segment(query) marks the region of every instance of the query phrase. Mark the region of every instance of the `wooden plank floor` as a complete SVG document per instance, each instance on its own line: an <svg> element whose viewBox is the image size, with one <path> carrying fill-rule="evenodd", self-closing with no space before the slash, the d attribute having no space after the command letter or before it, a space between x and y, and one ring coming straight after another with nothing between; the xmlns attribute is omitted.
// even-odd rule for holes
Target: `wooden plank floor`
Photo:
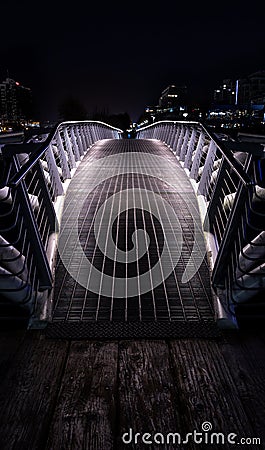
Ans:
<svg viewBox="0 0 265 450"><path fill-rule="evenodd" d="M265 334L239 332L217 341L197 340L173 340L85 341L47 340L42 330L24 332L0 332L0 450L82 449L101 450L130 448L134 449L217 448L231 448L231 444L206 445L191 443L180 445L154 443L149 446L139 439L146 433L145 439L154 439L155 434L158 442L169 433L179 433L184 438L186 434L195 430L199 433L204 422L212 423L212 431L226 435L233 433L237 434L237 441L242 438L260 438L263 444L239 445L235 448L265 449ZM131 429L133 437L131 444L123 443L122 436ZM130 435L126 434L124 440L130 441Z"/></svg>

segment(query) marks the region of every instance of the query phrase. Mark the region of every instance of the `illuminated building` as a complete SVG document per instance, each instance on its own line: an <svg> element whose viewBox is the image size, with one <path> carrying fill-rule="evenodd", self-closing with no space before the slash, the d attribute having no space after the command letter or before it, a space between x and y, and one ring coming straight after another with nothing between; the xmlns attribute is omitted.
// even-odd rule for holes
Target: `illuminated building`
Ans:
<svg viewBox="0 0 265 450"><path fill-rule="evenodd" d="M249 75L245 78L239 80L238 103L243 105L247 105L252 103L258 103L264 99L265 93L265 71L259 71Z"/></svg>
<svg viewBox="0 0 265 450"><path fill-rule="evenodd" d="M3 125L8 124L12 125L27 121L32 119L32 93L31 89L23 86L18 82L10 78L6 78L0 85L0 117Z"/></svg>
<svg viewBox="0 0 265 450"><path fill-rule="evenodd" d="M221 105L234 105L236 102L236 82L232 80L228 79L224 79L222 85L219 86L219 88L214 90L213 98L215 103Z"/></svg>
<svg viewBox="0 0 265 450"><path fill-rule="evenodd" d="M186 86L182 86L178 87L174 85L170 85L165 89L163 91L159 99L159 105L161 109L180 109L181 106L182 109L186 109L187 97L187 90Z"/></svg>

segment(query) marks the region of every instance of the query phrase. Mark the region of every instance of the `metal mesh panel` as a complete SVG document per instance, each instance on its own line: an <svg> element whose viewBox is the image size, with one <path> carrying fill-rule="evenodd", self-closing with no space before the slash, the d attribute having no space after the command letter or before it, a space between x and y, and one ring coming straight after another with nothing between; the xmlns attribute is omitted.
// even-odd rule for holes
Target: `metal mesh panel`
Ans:
<svg viewBox="0 0 265 450"><path fill-rule="evenodd" d="M107 237L111 234L119 249L128 250L132 244L132 237L136 229L146 230L150 240L148 251L134 262L123 263L105 256L96 245L93 220L98 209L116 193L130 189L155 192L173 208L178 216L182 231L183 241L181 256L174 270L160 285L156 286L156 280L150 275L151 290L142 294L140 287L134 296L127 296L125 291L123 299L115 296L115 281L113 282L112 291L108 297L100 291L96 294L82 286L71 277L58 256L54 294L55 306L53 314L53 323L87 322L92 323L140 323L149 327L148 323L161 322L170 323L174 322L183 323L211 323L214 318L214 312L209 272L206 254L198 271L187 283L182 283L181 278L185 267L190 257L194 243L194 217L185 198L196 197L185 173L173 155L165 145L153 141L127 140L113 141L109 140L94 146L89 153L90 160L102 160L102 170L109 170L104 166L107 156L128 152L140 152L140 162L144 167L146 154L162 156L168 161L169 167L173 167L177 178L181 180L182 192L178 192L164 181L154 176L148 176L137 173L126 173L116 176L108 177L88 195L79 216L79 238L86 256L94 266L103 273L126 278L138 276L149 270L158 262L164 242L161 224L163 217L157 217L138 207L120 210L116 221L107 231ZM84 158L75 175L78 179L81 171L85 170L86 158ZM78 202L78 189L76 188L74 201ZM199 219L198 208L195 213ZM71 196L71 184L68 191ZM80 193L83 187L80 183ZM76 219L69 217L69 221Z"/></svg>

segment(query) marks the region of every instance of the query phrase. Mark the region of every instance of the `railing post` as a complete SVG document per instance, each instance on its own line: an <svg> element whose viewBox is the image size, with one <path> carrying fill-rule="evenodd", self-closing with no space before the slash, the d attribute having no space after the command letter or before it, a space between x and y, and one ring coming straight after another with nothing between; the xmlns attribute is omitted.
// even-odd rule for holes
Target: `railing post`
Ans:
<svg viewBox="0 0 265 450"><path fill-rule="evenodd" d="M162 133L161 131L162 135L162 141L165 142L165 131L166 127L163 123L162 128Z"/></svg>
<svg viewBox="0 0 265 450"><path fill-rule="evenodd" d="M82 157L84 154L83 144L81 138L80 139L79 127L77 126L75 126L73 130L76 140L79 152Z"/></svg>
<svg viewBox="0 0 265 450"><path fill-rule="evenodd" d="M165 136L164 141L168 144L169 144L170 136L169 138L170 134L170 130L169 125L165 125Z"/></svg>
<svg viewBox="0 0 265 450"><path fill-rule="evenodd" d="M223 287L221 280L224 279L223 272L227 264L227 260L229 253L231 250L231 246L235 241L236 235L240 226L240 220L242 216L243 211L243 207L245 204L249 189L253 190L253 186L244 185L244 183L240 180L232 208L230 212L222 238L214 266L212 275L213 285L216 287ZM244 167L245 172L248 174L253 160L253 156L249 153L245 162ZM217 178L222 182L221 176Z"/></svg>
<svg viewBox="0 0 265 450"><path fill-rule="evenodd" d="M226 225L224 234L222 238L218 252L213 269L212 276L212 282L214 287L224 288L224 271L227 266L227 258L231 249L231 243L234 243L237 231L238 231L240 219L240 215L242 212L242 206L244 205L247 194L247 189L241 181L236 196L232 209L232 210L229 216L227 225Z"/></svg>
<svg viewBox="0 0 265 450"><path fill-rule="evenodd" d="M179 136L181 131L181 127L180 126L176 124L175 126L176 130L176 132L175 132L173 141L172 145L172 149L173 153L176 153L176 146L178 142Z"/></svg>
<svg viewBox="0 0 265 450"><path fill-rule="evenodd" d="M41 194L45 207L46 212L49 222L51 232L55 231L56 227L57 220L55 211L51 196L46 184L42 166L39 160L36 164L35 168L38 178L38 183L40 184L41 188Z"/></svg>
<svg viewBox="0 0 265 450"><path fill-rule="evenodd" d="M86 141L86 145L87 149L89 149L91 145L90 140L89 129L88 125L85 125L84 128L84 132Z"/></svg>
<svg viewBox="0 0 265 450"><path fill-rule="evenodd" d="M69 164L71 169L76 167L76 163L74 155L71 144L68 134L66 126L63 130L64 138L66 146L68 157Z"/></svg>
<svg viewBox="0 0 265 450"><path fill-rule="evenodd" d="M58 152L61 165L62 173L64 179L68 179L71 178L71 175L67 160L66 155L62 141L59 130L58 131L56 137L55 136Z"/></svg>
<svg viewBox="0 0 265 450"><path fill-rule="evenodd" d="M196 180L198 176L198 172L199 170L202 153L205 140L205 136L203 132L201 132L199 138L196 148L195 153L192 164L190 172L190 178Z"/></svg>
<svg viewBox="0 0 265 450"><path fill-rule="evenodd" d="M215 142L211 140L205 162L204 167L198 188L198 194L204 195L206 198L207 194L209 185L213 166L217 148Z"/></svg>
<svg viewBox="0 0 265 450"><path fill-rule="evenodd" d="M162 139L162 126L160 123L157 129L156 138L157 139L163 140Z"/></svg>
<svg viewBox="0 0 265 450"><path fill-rule="evenodd" d="M172 145L174 133L174 124L170 124L169 127L169 135L168 144L171 149L172 147Z"/></svg>
<svg viewBox="0 0 265 450"><path fill-rule="evenodd" d="M229 167L228 163L227 162L223 156L222 160L221 165L219 169L213 192L208 206L207 212L208 218L207 223L210 230L207 230L213 232L213 227L214 219L215 219L218 208L218 204L224 200L224 196L222 183L225 178L225 176L226 172Z"/></svg>
<svg viewBox="0 0 265 450"><path fill-rule="evenodd" d="M184 168L190 170L190 169L192 162L192 157L195 145L196 138L197 132L194 128L192 131L192 132L189 144L188 145L188 149L185 158L184 164Z"/></svg>
<svg viewBox="0 0 265 450"><path fill-rule="evenodd" d="M181 148L180 154L179 156L179 160L182 162L184 162L186 153L187 151L189 138L190 136L190 128L188 127L186 127L186 129L183 141Z"/></svg>
<svg viewBox="0 0 265 450"><path fill-rule="evenodd" d="M92 132L92 128L93 127L89 126L89 136L90 146L92 146L94 142L93 134Z"/></svg>
<svg viewBox="0 0 265 450"><path fill-rule="evenodd" d="M58 169L52 148L52 145L50 144L47 149L45 155L49 170L49 173L53 181L54 190L55 196L63 195L64 191L61 179L59 174Z"/></svg>
<svg viewBox="0 0 265 450"><path fill-rule="evenodd" d="M98 125L95 125L94 130L94 142L97 142L99 140L98 133Z"/></svg>
<svg viewBox="0 0 265 450"><path fill-rule="evenodd" d="M176 156L179 156L180 154L181 149L183 142L183 141L185 130L183 125L181 125L181 129L178 140L176 148Z"/></svg>
<svg viewBox="0 0 265 450"><path fill-rule="evenodd" d="M83 131L84 129L82 125L81 124L78 128L79 133L81 142L82 142L82 147L85 155L85 152L86 154L88 148L86 140L85 133Z"/></svg>
<svg viewBox="0 0 265 450"><path fill-rule="evenodd" d="M75 159L76 161L80 161L81 157L81 152L79 150L78 146L76 142L76 139L74 131L73 125L71 125L70 128L71 143L73 150L74 156L75 154Z"/></svg>
<svg viewBox="0 0 265 450"><path fill-rule="evenodd" d="M38 270L39 286L41 290L51 289L52 285L52 276L46 254L35 219L29 199L24 179L22 180L18 186L17 189L23 214L23 218L27 227L32 245L31 246L31 250L34 256L36 264ZM15 168L18 172L20 166L17 155L14 155L13 159Z"/></svg>

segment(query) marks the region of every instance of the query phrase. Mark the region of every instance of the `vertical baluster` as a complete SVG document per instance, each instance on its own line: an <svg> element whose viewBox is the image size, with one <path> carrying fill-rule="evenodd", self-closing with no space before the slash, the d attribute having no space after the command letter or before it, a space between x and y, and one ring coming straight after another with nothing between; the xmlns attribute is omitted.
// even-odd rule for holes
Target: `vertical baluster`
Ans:
<svg viewBox="0 0 265 450"><path fill-rule="evenodd" d="M194 129L193 128L190 140L188 146L187 152L185 157L184 168L190 170L191 165L192 161L192 157L196 141L197 131Z"/></svg>
<svg viewBox="0 0 265 450"><path fill-rule="evenodd" d="M64 191L61 179L59 174L58 169L52 148L52 145L50 144L47 149L45 154L47 163L48 164L49 172L50 176L53 181L53 183L54 195L57 196L61 195L65 192Z"/></svg>
<svg viewBox="0 0 265 450"><path fill-rule="evenodd" d="M64 139L65 141L66 149L68 156L69 165L71 169L76 167L76 163L74 153L71 144L68 134L68 132L66 126L63 130Z"/></svg>
<svg viewBox="0 0 265 450"><path fill-rule="evenodd" d="M176 148L176 156L179 156L180 154L181 149L183 142L184 135L185 131L185 129L183 125L181 125L181 130L179 136L179 137Z"/></svg>
<svg viewBox="0 0 265 450"><path fill-rule="evenodd" d="M203 132L201 132L199 138L196 148L194 157L192 163L190 173L190 178L197 180L200 163L203 151L203 147L205 142L205 136Z"/></svg>
<svg viewBox="0 0 265 450"><path fill-rule="evenodd" d="M172 150L175 154L176 152L176 148L179 137L180 136L181 128L179 125L180 124L176 124L175 132L172 146Z"/></svg>
<svg viewBox="0 0 265 450"><path fill-rule="evenodd" d="M67 159L66 155L60 134L59 130L55 136L58 152L59 157L61 166L63 178L64 180L67 179L71 178L71 175Z"/></svg>
<svg viewBox="0 0 265 450"><path fill-rule="evenodd" d="M21 211L29 233L31 245L31 250L34 256L34 259L38 270L39 286L40 290L50 289L52 286L52 276L47 257L41 238L40 233L32 209L27 190L26 185L24 180L22 180L17 187L17 191L19 196L19 200L21 207ZM15 167L18 172L20 166L17 155L14 155L13 159Z"/></svg>
<svg viewBox="0 0 265 450"><path fill-rule="evenodd" d="M70 140L73 151L75 158L76 161L80 161L81 157L81 153L80 152L76 141L76 137L74 131L74 127L72 124L70 127Z"/></svg>
<svg viewBox="0 0 265 450"><path fill-rule="evenodd" d="M207 197L208 189L212 172L213 168L213 164L215 159L216 153L217 148L215 142L211 140L206 158L203 171L202 174L199 184L198 189L198 194L205 195L203 196Z"/></svg>
<svg viewBox="0 0 265 450"><path fill-rule="evenodd" d="M80 134L79 126L75 126L74 128L74 132L80 155L83 156L84 154L83 144L81 139Z"/></svg>
<svg viewBox="0 0 265 450"><path fill-rule="evenodd" d="M190 128L188 127L186 127L186 129L183 141L181 148L180 154L179 156L179 160L183 162L185 160L185 156L188 148L188 144L190 135Z"/></svg>

